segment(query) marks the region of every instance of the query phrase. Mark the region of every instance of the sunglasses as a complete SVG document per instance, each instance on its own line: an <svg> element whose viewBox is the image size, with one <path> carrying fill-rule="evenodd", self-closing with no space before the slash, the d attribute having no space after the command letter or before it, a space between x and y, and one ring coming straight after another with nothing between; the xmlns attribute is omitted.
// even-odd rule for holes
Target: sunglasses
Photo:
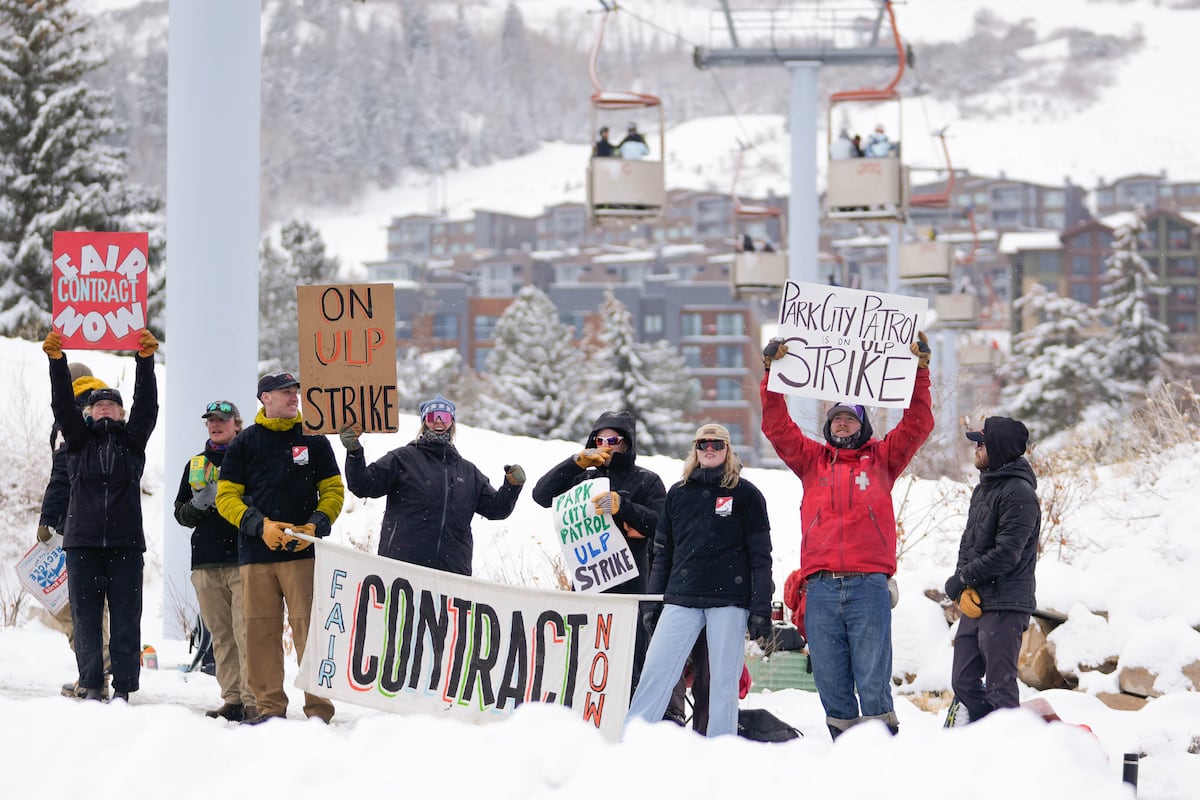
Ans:
<svg viewBox="0 0 1200 800"><path fill-rule="evenodd" d="M696 450L701 451L706 450L721 451L725 449L726 443L721 440L698 440L695 444Z"/></svg>
<svg viewBox="0 0 1200 800"><path fill-rule="evenodd" d="M596 446L605 446L614 447L620 444L624 439L624 437L618 436L610 436L606 437L600 436L596 436L594 439Z"/></svg>
<svg viewBox="0 0 1200 800"><path fill-rule="evenodd" d="M215 412L229 414L234 413L234 408L232 403L225 401L210 402L206 408L206 413L211 413Z"/></svg>
<svg viewBox="0 0 1200 800"><path fill-rule="evenodd" d="M981 449L981 448L985 447L985 442L983 441L979 441L975 443L976 449Z"/></svg>
<svg viewBox="0 0 1200 800"><path fill-rule="evenodd" d="M449 412L445 411L432 411L424 415L424 422L428 425L439 423L445 425L449 425L453 423L454 419L453 415Z"/></svg>

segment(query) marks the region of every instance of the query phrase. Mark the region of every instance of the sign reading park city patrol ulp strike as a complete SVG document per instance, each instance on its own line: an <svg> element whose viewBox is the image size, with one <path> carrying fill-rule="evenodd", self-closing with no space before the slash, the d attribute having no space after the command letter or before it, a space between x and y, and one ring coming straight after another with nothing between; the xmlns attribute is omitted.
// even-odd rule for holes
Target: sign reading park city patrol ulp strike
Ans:
<svg viewBox="0 0 1200 800"><path fill-rule="evenodd" d="M768 386L772 391L825 400L844 401L871 406L907 408L910 401L917 363L909 348L923 326L928 301L920 298L817 284L788 281L784 288L778 318L778 335L787 343L787 354L773 363Z"/></svg>
<svg viewBox="0 0 1200 800"><path fill-rule="evenodd" d="M69 349L138 350L138 333L147 327L147 303L148 233L55 232L52 243L52 326L63 335L63 347Z"/></svg>

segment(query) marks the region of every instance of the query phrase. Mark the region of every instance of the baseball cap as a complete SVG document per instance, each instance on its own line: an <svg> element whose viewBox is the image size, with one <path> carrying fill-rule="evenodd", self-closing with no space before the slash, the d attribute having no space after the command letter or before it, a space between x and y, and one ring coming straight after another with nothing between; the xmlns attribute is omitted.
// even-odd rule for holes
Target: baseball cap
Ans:
<svg viewBox="0 0 1200 800"><path fill-rule="evenodd" d="M259 379L256 396L261 396L262 393L293 386L299 387L300 383L291 372L275 372L266 374Z"/></svg>
<svg viewBox="0 0 1200 800"><path fill-rule="evenodd" d="M835 415L840 412L848 412L852 414L861 422L863 422L865 411L863 405L853 405L841 403L837 403L831 407L827 413L827 420L832 420Z"/></svg>
<svg viewBox="0 0 1200 800"><path fill-rule="evenodd" d="M88 397L88 405L93 405L98 402L103 401L111 401L115 403L119 406L123 407L123 400L119 390L106 387L102 388L94 389Z"/></svg>
<svg viewBox="0 0 1200 800"><path fill-rule="evenodd" d="M213 417L223 420L228 420L239 418L240 414L235 404L229 401L214 401L207 404L205 411L202 415L203 420Z"/></svg>

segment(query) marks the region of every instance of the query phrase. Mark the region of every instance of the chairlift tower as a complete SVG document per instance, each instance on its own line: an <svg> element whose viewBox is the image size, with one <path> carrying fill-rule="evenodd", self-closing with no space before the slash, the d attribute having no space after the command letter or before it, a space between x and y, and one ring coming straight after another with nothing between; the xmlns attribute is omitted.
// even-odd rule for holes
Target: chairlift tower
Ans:
<svg viewBox="0 0 1200 800"><path fill-rule="evenodd" d="M768 9L731 8L728 0L719 0L720 11L713 14L711 38L724 44L720 47L696 47L692 58L697 69L737 66L787 67L790 76L789 125L791 136L791 185L787 227L789 231L788 272L789 280L819 283L818 254L817 121L820 117L818 90L819 69L825 64L843 66L865 64L898 65L902 63L890 0L797 0ZM789 407L799 424L818 439L823 422L819 417L817 400L789 397ZM889 291L896 291L895 258L889 258Z"/></svg>

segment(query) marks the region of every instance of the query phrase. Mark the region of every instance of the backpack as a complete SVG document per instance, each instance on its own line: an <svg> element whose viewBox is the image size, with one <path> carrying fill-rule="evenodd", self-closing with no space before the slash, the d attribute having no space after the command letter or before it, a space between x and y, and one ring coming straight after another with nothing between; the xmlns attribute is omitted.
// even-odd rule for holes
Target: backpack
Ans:
<svg viewBox="0 0 1200 800"><path fill-rule="evenodd" d="M760 742L782 742L803 737L801 732L765 709L739 709L738 716L737 734L741 737Z"/></svg>
<svg viewBox="0 0 1200 800"><path fill-rule="evenodd" d="M216 669L212 646L212 637L210 631L198 613L195 622L189 634L189 653L196 652L192 662L186 672L200 671L206 674L215 676Z"/></svg>

